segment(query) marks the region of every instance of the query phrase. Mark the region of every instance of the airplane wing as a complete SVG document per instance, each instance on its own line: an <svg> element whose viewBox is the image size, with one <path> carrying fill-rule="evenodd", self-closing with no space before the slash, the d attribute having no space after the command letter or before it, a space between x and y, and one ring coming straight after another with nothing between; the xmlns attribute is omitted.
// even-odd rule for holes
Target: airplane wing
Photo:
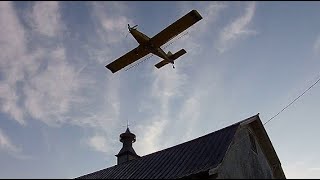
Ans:
<svg viewBox="0 0 320 180"><path fill-rule="evenodd" d="M141 46L138 46L138 47L132 50L116 60L111 63L105 66L113 73L114 73L118 71L128 65L136 61L150 53L150 52L142 48L138 48Z"/></svg>
<svg viewBox="0 0 320 180"><path fill-rule="evenodd" d="M202 19L202 16L195 10L193 10L169 26L153 37L149 40L157 47L159 47L161 46L179 34L197 22Z"/></svg>

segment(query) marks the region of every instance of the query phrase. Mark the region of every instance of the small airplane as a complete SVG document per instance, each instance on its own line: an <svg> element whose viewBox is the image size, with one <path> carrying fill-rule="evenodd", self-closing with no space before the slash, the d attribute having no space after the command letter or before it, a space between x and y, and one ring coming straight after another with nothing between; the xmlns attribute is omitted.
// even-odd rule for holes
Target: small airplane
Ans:
<svg viewBox="0 0 320 180"><path fill-rule="evenodd" d="M158 69L169 63L170 63L174 66L174 60L175 60L186 53L186 52L183 48L177 52L173 54L171 52L165 53L161 46L163 45L191 26L203 18L196 10L192 10L181 18L176 21L163 30L152 38L149 37L136 29L137 25L131 27L128 23L128 29L129 31L139 44L139 46L130 51L114 61L107 65L106 66L112 73L116 72L130 64L142 58L150 53L158 56L164 59L155 65Z"/></svg>

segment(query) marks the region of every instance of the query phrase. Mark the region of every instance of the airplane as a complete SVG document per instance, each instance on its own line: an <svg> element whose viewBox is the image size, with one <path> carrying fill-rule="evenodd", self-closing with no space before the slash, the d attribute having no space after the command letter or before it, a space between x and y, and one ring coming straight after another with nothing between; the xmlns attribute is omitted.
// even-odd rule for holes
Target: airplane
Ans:
<svg viewBox="0 0 320 180"><path fill-rule="evenodd" d="M183 48L177 52L173 54L171 52L165 53L161 46L163 45L194 24L202 19L202 16L195 10L193 10L188 13L179 19L157 34L151 38L136 29L137 25L131 27L128 23L128 30L139 44L137 47L105 66L107 68L113 73L117 72L121 69L151 53L158 56L164 59L155 65L158 69L170 63L174 66L174 61L178 58L186 53L186 52Z"/></svg>

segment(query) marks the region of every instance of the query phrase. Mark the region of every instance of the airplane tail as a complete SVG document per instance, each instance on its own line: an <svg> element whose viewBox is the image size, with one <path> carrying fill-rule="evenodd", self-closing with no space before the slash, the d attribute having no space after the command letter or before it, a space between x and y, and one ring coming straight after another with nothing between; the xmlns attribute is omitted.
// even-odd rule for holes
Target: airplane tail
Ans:
<svg viewBox="0 0 320 180"><path fill-rule="evenodd" d="M174 54L173 54L169 51L167 55L169 56L170 60L174 61L174 60L178 59L178 58L186 53L187 52L183 49L180 50ZM164 66L169 63L171 63L166 60L162 60L162 61L156 64L155 67L159 68L158 69Z"/></svg>

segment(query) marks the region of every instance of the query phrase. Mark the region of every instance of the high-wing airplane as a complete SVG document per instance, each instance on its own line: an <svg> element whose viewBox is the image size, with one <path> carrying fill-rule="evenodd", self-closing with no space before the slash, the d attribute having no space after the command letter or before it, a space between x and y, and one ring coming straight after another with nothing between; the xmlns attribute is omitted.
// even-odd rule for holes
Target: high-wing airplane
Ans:
<svg viewBox="0 0 320 180"><path fill-rule="evenodd" d="M128 24L129 31L139 44L139 46L107 65L106 66L112 73L116 72L130 64L142 58L150 53L154 54L164 59L155 65L158 68L160 68L169 63L170 63L174 66L174 61L181 56L187 52L183 48L177 52L173 54L171 52L165 53L161 46L172 39L197 22L203 18L196 10L192 10L187 14L170 25L159 33L154 36L155 37L150 38L146 35L136 29L137 25L132 27Z"/></svg>

